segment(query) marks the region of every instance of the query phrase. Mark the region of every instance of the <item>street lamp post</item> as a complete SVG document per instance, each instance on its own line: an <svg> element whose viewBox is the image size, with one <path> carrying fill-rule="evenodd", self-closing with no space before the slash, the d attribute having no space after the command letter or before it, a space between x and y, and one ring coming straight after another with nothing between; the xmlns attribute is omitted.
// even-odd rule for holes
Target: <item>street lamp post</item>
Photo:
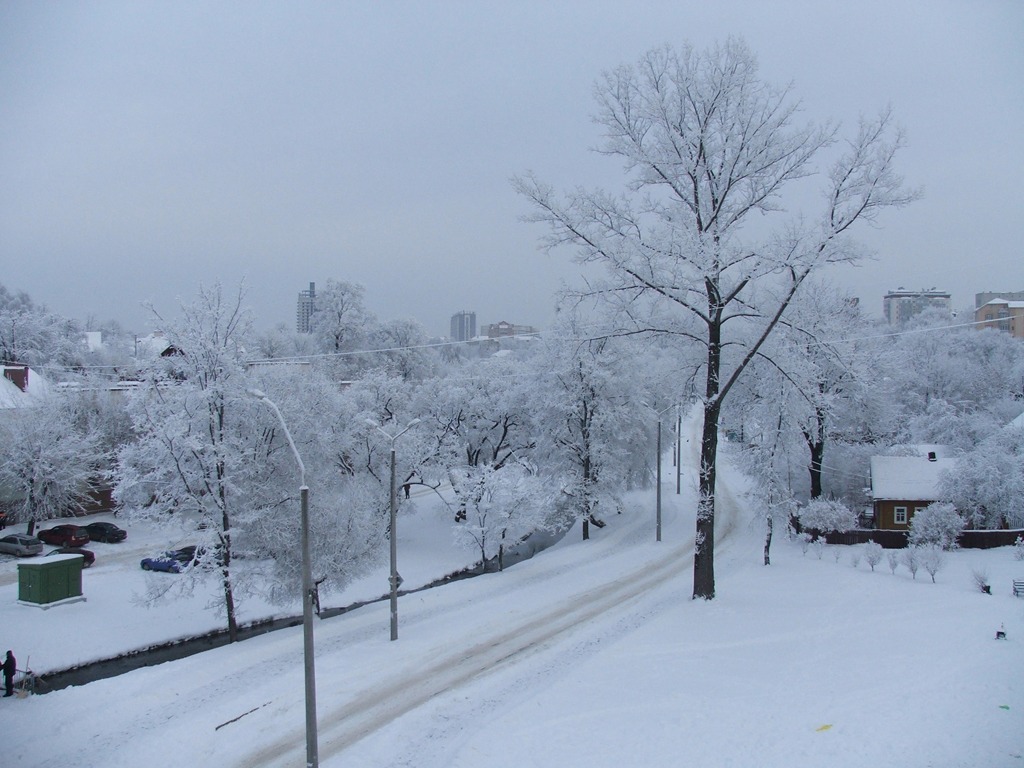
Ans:
<svg viewBox="0 0 1024 768"><path fill-rule="evenodd" d="M307 768L318 768L318 749L314 655L314 641L312 620L314 595L312 582L309 537L308 496L309 490L305 482L305 468L286 423L277 405L261 391L253 389L249 390L249 394L264 403L274 412L281 426L300 471L300 500L303 604L303 633L306 735L306 760Z"/></svg>
<svg viewBox="0 0 1024 768"><path fill-rule="evenodd" d="M657 472L656 505L656 541L661 543L662 539L662 436L662 415L675 406L671 405L657 413Z"/></svg>
<svg viewBox="0 0 1024 768"><path fill-rule="evenodd" d="M680 495L681 491L681 407L677 413L676 428L676 448L675 450L677 459L676 462L676 495Z"/></svg>
<svg viewBox="0 0 1024 768"><path fill-rule="evenodd" d="M419 423L420 419L413 419L398 433L391 435L372 420L367 419L367 423L383 434L390 442L390 511L389 515L390 539L390 573L389 577L390 593L390 641L398 640L398 589L402 581L397 569L397 488L396 465L396 440L411 428Z"/></svg>
<svg viewBox="0 0 1024 768"><path fill-rule="evenodd" d="M662 492L661 486L662 482L662 422L659 416L657 424L657 467L656 490L656 541L660 542L662 538L661 496Z"/></svg>

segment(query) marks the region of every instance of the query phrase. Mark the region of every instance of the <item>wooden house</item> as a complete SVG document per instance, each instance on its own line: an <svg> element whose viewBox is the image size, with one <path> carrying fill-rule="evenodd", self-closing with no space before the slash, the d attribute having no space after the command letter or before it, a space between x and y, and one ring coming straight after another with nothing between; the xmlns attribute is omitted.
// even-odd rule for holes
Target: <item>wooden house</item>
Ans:
<svg viewBox="0 0 1024 768"><path fill-rule="evenodd" d="M941 475L955 467L956 458L940 458L936 450L929 450L923 456L871 456L871 492L875 528L889 530L908 530L910 522L916 512L939 500L938 488Z"/></svg>

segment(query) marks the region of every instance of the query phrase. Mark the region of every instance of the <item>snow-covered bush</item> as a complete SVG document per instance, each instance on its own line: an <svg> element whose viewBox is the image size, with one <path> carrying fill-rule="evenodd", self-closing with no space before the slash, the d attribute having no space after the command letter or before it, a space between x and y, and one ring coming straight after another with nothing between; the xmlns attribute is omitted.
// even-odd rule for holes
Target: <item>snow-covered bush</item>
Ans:
<svg viewBox="0 0 1024 768"><path fill-rule="evenodd" d="M878 543L873 541L867 543L864 548L864 557L873 572L875 567L883 560L883 547Z"/></svg>
<svg viewBox="0 0 1024 768"><path fill-rule="evenodd" d="M991 589L989 575L987 569L982 568L978 569L972 569L972 579L976 587L982 592L987 594L991 594Z"/></svg>
<svg viewBox="0 0 1024 768"><path fill-rule="evenodd" d="M1024 561L1024 539L1020 536L1018 536L1015 541L1014 548L1014 556L1015 560L1020 561Z"/></svg>
<svg viewBox="0 0 1024 768"><path fill-rule="evenodd" d="M799 515L800 524L806 529L811 529L824 533L834 531L842 532L855 528L857 523L856 514L840 501L820 498L811 500Z"/></svg>
<svg viewBox="0 0 1024 768"><path fill-rule="evenodd" d="M922 566L931 577L934 584L937 572L943 567L945 554L943 549L938 546L926 546L921 548L920 555L919 555Z"/></svg>
<svg viewBox="0 0 1024 768"><path fill-rule="evenodd" d="M812 546L816 555L817 559L821 560L823 556L826 545L825 539L823 537L819 537L812 542Z"/></svg>
<svg viewBox="0 0 1024 768"><path fill-rule="evenodd" d="M806 532L802 532L798 537L800 544L802 552L805 556L809 548L813 538L810 534Z"/></svg>
<svg viewBox="0 0 1024 768"><path fill-rule="evenodd" d="M891 573L894 575L899 565L899 554L895 551L890 551L887 556L888 565L889 565Z"/></svg>
<svg viewBox="0 0 1024 768"><path fill-rule="evenodd" d="M854 569L858 567L862 557L861 552L855 550L851 552L850 561L851 565Z"/></svg>
<svg viewBox="0 0 1024 768"><path fill-rule="evenodd" d="M910 523L909 542L911 546L934 546L946 550L952 549L956 547L957 538L964 526L964 521L950 502L938 502L930 505L915 514Z"/></svg>
<svg viewBox="0 0 1024 768"><path fill-rule="evenodd" d="M916 580L916 574L921 564L918 547L909 546L902 552L901 561L912 574L912 578Z"/></svg>

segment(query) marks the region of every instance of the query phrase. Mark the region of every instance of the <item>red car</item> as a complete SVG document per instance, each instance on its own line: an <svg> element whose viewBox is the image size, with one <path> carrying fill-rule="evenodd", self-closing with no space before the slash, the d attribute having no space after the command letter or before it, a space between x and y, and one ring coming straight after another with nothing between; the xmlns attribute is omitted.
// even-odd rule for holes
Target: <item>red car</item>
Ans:
<svg viewBox="0 0 1024 768"><path fill-rule="evenodd" d="M69 524L61 524L48 529L39 531L36 535L42 542L55 546L80 547L90 541L89 534L80 526Z"/></svg>

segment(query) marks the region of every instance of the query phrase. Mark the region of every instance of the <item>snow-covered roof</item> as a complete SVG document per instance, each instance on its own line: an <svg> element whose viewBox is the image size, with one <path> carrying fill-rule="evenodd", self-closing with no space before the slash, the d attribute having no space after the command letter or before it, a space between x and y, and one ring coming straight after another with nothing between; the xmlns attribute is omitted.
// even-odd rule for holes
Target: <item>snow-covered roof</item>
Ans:
<svg viewBox="0 0 1024 768"><path fill-rule="evenodd" d="M29 367L26 390L22 391L19 386L5 376L0 375L0 409L5 409L27 407L32 407L39 404L51 391L51 384L34 369Z"/></svg>
<svg viewBox="0 0 1024 768"><path fill-rule="evenodd" d="M917 444L900 444L892 446L887 452L887 455L894 456L927 457L934 452L936 458L950 458L954 456L955 452L951 445L939 444L928 444L921 443Z"/></svg>
<svg viewBox="0 0 1024 768"><path fill-rule="evenodd" d="M158 357L164 353L171 345L170 340L165 336L163 332L158 330L137 339L136 352L137 356L141 358L151 358Z"/></svg>
<svg viewBox="0 0 1024 768"><path fill-rule="evenodd" d="M1017 301L998 298L986 303L983 307L986 306L998 305L1013 309L1017 309L1024 308L1024 301Z"/></svg>
<svg viewBox="0 0 1024 768"><path fill-rule="evenodd" d="M921 456L873 456L870 463L871 473L871 491L873 499L910 500L937 500L939 479L942 473L953 469L958 461L954 458L938 458L933 461Z"/></svg>
<svg viewBox="0 0 1024 768"><path fill-rule="evenodd" d="M1011 421L1009 423L1007 426L1011 428L1024 429L1024 412L1023 412Z"/></svg>

